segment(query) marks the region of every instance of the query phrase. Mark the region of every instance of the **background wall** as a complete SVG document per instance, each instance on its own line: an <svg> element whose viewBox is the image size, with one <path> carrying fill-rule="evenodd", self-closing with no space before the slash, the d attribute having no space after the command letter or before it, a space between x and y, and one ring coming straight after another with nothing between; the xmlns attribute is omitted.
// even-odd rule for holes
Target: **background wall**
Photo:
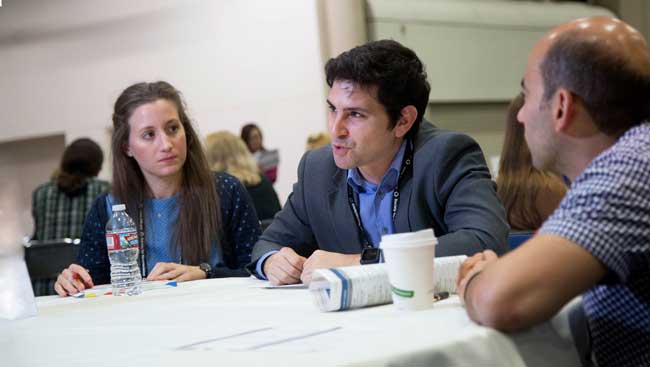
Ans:
<svg viewBox="0 0 650 367"><path fill-rule="evenodd" d="M0 11L0 122L0 143L55 134L64 135L66 144L78 137L87 136L97 140L108 155L112 105L118 95L126 86L139 81L167 80L182 91L201 135L222 129L237 133L245 121L256 121L262 127L267 148L280 148L281 160L276 188L283 200L291 190L298 162L304 150L306 136L326 126L318 2L314 0L287 0L277 1L255 0L148 0L130 1L69 0L56 2L41 0L4 0ZM23 196L48 177L54 167L48 167L40 177L34 177L21 187ZM105 164L100 177L110 178L110 164Z"/></svg>

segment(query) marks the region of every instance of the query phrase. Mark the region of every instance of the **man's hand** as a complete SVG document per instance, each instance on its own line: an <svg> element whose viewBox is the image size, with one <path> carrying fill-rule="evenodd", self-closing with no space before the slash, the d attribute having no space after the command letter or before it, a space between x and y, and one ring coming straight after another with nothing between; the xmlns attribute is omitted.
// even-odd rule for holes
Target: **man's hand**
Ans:
<svg viewBox="0 0 650 367"><path fill-rule="evenodd" d="M462 303L466 303L464 299L467 285L470 280L488 266L497 260L497 256L492 250L488 250L478 253L466 260L459 269L456 284L457 292Z"/></svg>
<svg viewBox="0 0 650 367"><path fill-rule="evenodd" d="M271 283L275 285L294 284L300 282L303 265L307 259L297 254L291 247L283 247L280 251L268 257L263 264L263 269L264 273Z"/></svg>
<svg viewBox="0 0 650 367"><path fill-rule="evenodd" d="M304 284L309 284L311 281L313 271L317 269L347 266L360 265L360 254L344 254L320 250L316 250L304 263L301 279Z"/></svg>
<svg viewBox="0 0 650 367"><path fill-rule="evenodd" d="M179 282L203 279L207 278L205 272L197 266L181 265L183 264L159 262L154 267L149 275L148 274L147 280L151 281L164 280L175 280Z"/></svg>

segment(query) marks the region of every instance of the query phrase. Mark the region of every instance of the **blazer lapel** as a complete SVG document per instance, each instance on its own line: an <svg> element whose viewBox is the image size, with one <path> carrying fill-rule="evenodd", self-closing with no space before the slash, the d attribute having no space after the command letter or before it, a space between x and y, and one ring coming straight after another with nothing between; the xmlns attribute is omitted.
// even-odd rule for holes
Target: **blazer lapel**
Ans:
<svg viewBox="0 0 650 367"><path fill-rule="evenodd" d="M338 249L333 251L344 253L359 253L361 249L358 230L354 217L348 203L347 186L347 178L346 171L340 169L333 175L331 185L329 189L328 207L331 223L336 235L336 242L328 244L330 247Z"/></svg>

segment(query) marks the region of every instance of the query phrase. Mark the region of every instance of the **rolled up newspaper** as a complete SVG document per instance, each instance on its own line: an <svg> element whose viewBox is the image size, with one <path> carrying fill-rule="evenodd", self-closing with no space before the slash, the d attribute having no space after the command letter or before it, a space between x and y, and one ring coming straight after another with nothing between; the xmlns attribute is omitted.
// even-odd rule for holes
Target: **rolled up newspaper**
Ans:
<svg viewBox="0 0 650 367"><path fill-rule="evenodd" d="M392 289L385 264L375 264L314 270L309 289L313 296L316 304L321 311L339 311L357 308L387 304L392 302L391 293ZM456 279L459 267L468 256L462 256L455 256L434 258L434 267L435 293L443 292L456 293Z"/></svg>

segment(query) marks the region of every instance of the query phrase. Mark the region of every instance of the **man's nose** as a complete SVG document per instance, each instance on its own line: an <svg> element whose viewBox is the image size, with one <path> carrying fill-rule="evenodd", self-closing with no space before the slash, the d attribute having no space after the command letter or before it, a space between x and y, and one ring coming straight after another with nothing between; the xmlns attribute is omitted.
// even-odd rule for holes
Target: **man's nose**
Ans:
<svg viewBox="0 0 650 367"><path fill-rule="evenodd" d="M334 113L330 118L331 120L330 125L331 125L330 129L330 133L333 138L347 135L347 130L344 119L340 114Z"/></svg>

